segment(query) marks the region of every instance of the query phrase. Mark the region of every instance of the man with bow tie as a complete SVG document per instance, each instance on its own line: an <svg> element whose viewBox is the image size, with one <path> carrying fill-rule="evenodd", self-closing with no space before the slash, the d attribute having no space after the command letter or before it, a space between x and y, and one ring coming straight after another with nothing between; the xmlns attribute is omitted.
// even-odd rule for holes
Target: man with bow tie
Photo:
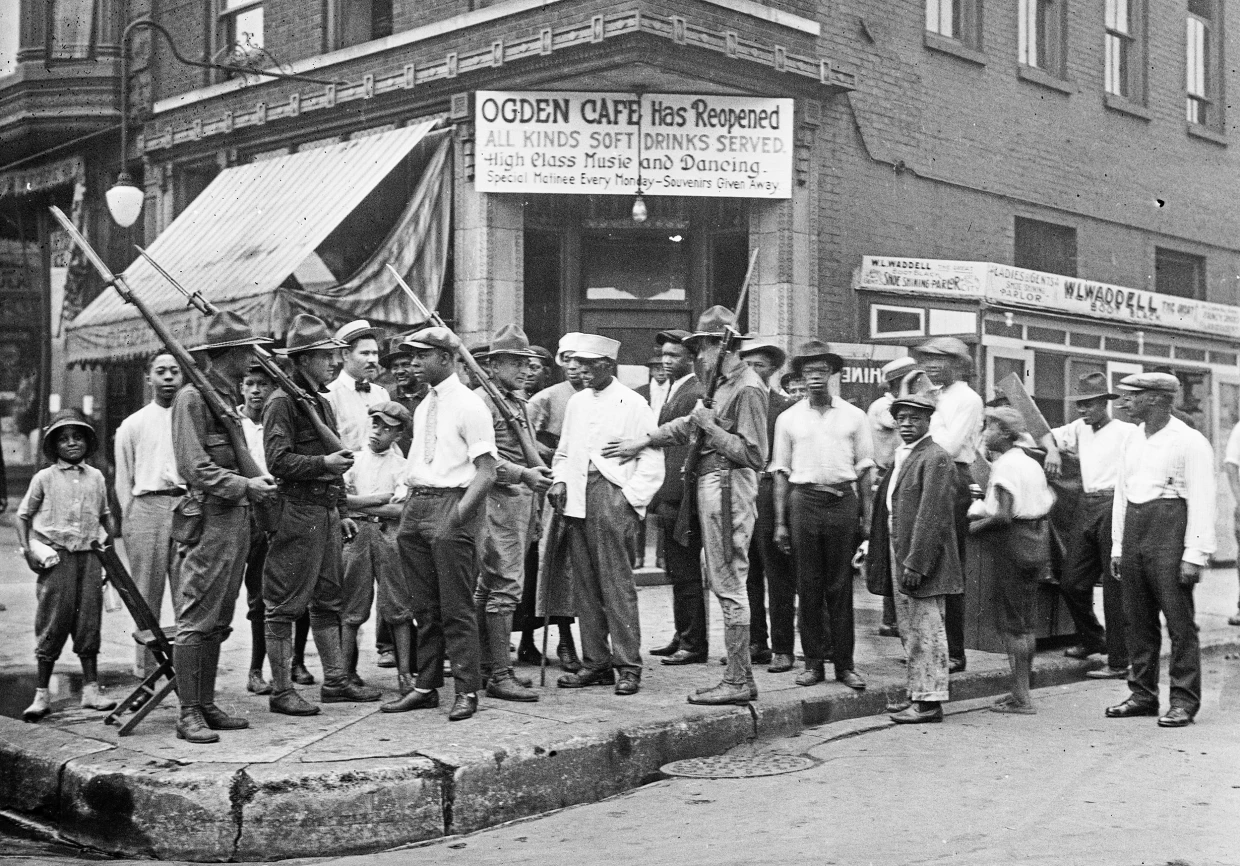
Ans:
<svg viewBox="0 0 1240 866"><path fill-rule="evenodd" d="M361 451L366 447L370 426L369 408L375 404L391 400L387 390L374 381L380 373L380 342L383 332L364 319L350 322L335 331L334 340L347 345L339 351L343 365L338 375L327 387L327 398L335 411L341 441L346 450Z"/></svg>

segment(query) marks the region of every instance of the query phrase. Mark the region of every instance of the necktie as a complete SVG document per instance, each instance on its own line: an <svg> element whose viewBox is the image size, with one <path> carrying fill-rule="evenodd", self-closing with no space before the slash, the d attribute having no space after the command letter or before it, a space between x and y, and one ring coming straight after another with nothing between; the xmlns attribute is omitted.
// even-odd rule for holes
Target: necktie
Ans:
<svg viewBox="0 0 1240 866"><path fill-rule="evenodd" d="M436 439L438 396L435 390L431 389L427 397L428 410L426 416L426 428L424 432L424 462L428 465L432 463L436 447Z"/></svg>
<svg viewBox="0 0 1240 866"><path fill-rule="evenodd" d="M355 380L355 388L357 392L369 393L371 389L371 385L368 381L362 380Z"/></svg>

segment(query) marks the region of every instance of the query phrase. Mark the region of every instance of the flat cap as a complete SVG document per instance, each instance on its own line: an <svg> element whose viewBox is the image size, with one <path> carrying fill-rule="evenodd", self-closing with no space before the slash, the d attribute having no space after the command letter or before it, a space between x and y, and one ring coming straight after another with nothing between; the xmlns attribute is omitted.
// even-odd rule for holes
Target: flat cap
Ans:
<svg viewBox="0 0 1240 866"><path fill-rule="evenodd" d="M1153 391L1176 394L1180 388L1179 380L1172 374L1151 372L1130 375L1123 378L1117 386L1119 390L1127 392Z"/></svg>
<svg viewBox="0 0 1240 866"><path fill-rule="evenodd" d="M971 361L972 357L966 344L961 339L954 337L943 336L932 338L915 348L914 352L924 355L940 355L954 357L967 361Z"/></svg>
<svg viewBox="0 0 1240 866"><path fill-rule="evenodd" d="M368 407L368 414L372 417L377 417L388 426L396 428L405 428L411 423L412 417L408 409L400 403L393 401L383 401Z"/></svg>
<svg viewBox="0 0 1240 866"><path fill-rule="evenodd" d="M454 353L460 345L460 341L451 330L441 327L429 327L416 332L410 335L403 340L401 345L413 351L428 349L442 349Z"/></svg>

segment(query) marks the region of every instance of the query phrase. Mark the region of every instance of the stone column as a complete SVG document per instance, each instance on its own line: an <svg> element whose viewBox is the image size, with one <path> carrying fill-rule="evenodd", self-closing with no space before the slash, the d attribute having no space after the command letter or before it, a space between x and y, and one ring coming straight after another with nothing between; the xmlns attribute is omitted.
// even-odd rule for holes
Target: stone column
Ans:
<svg viewBox="0 0 1240 866"><path fill-rule="evenodd" d="M462 152L462 138L458 137L456 147L454 195L455 287L455 329L468 344L487 341L497 327L510 323L522 324L523 304L523 201L520 195L480 193L469 176L473 170L472 159Z"/></svg>
<svg viewBox="0 0 1240 866"><path fill-rule="evenodd" d="M821 116L819 103L798 103L798 121L791 198L751 201L749 237L750 249L761 248L750 290L750 329L757 333L774 336L789 350L818 334L818 290L819 254L818 172L811 156Z"/></svg>

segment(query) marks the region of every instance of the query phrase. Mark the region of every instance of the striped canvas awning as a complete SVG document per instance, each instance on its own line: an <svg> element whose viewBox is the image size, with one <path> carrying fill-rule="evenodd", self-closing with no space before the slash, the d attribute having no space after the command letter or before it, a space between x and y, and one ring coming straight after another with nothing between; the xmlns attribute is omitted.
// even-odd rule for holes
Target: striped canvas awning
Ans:
<svg viewBox="0 0 1240 866"><path fill-rule="evenodd" d="M256 332L276 333L287 323L271 321L277 289L438 123L436 118L395 130L223 170L148 248L149 254L189 291L198 290L219 308L233 310L249 321ZM161 345L148 326L110 287L100 294L67 328L66 361L70 364L91 364L145 357ZM141 257L123 272L127 283L187 346L197 343L205 332L206 318L187 306L184 298Z"/></svg>

